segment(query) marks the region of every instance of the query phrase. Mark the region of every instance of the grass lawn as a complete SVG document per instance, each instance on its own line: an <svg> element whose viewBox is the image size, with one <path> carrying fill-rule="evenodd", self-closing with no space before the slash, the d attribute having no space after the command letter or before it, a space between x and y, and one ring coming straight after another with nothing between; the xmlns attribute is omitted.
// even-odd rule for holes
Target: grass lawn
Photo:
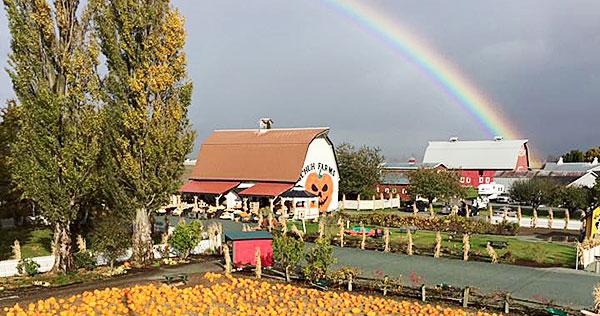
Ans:
<svg viewBox="0 0 600 316"><path fill-rule="evenodd" d="M52 231L48 228L14 228L12 229L6 229L0 230L0 260L5 260L9 259L13 256L12 247L14 240L19 240L21 248L22 258L51 255L51 251Z"/></svg>
<svg viewBox="0 0 600 316"><path fill-rule="evenodd" d="M508 247L504 249L495 249L499 257L502 256L508 251L510 251L514 260L535 262L554 266L573 267L575 263L576 251L575 246L558 243L541 241L533 241L523 240L517 237L511 236L485 235L474 234L470 236L470 242L471 248L470 253L474 254L479 253L487 257L486 245L488 241L504 241L508 242ZM433 253L433 249L435 242L435 232L429 231L417 231L413 236L414 247L422 250L426 253ZM449 238L449 234L442 232L442 248L450 249L457 253L462 253L462 234L453 238ZM406 244L407 240L406 233L401 233L395 228L391 228L391 245L398 244ZM318 232L318 223L308 222L306 224L307 234L314 234ZM326 227L326 234L333 236L337 236L339 232L339 227L330 225ZM301 222L290 222L289 225L295 224L299 230L303 230Z"/></svg>

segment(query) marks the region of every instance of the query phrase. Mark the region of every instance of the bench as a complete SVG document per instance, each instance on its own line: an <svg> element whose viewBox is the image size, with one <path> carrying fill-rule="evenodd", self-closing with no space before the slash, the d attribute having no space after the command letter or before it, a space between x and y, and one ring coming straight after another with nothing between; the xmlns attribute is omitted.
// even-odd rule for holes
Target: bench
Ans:
<svg viewBox="0 0 600 316"><path fill-rule="evenodd" d="M170 284L181 282L185 284L188 280L188 275L184 273L179 273L181 274L172 274L164 275L164 283L168 284L166 285L172 285Z"/></svg>
<svg viewBox="0 0 600 316"><path fill-rule="evenodd" d="M499 249L503 249L509 246L507 241L489 241L490 245L494 248Z"/></svg>

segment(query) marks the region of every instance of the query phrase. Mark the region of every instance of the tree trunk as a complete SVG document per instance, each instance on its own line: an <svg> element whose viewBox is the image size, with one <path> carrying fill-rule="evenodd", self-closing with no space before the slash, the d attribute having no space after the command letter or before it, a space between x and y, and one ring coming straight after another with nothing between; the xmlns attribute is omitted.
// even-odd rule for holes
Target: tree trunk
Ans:
<svg viewBox="0 0 600 316"><path fill-rule="evenodd" d="M149 212L144 208L136 209L136 215L133 224L133 237L132 235L133 250L132 261L136 264L143 266L148 264L153 258L153 245L151 236L151 232L149 216Z"/></svg>
<svg viewBox="0 0 600 316"><path fill-rule="evenodd" d="M55 259L54 264L52 271L56 273L61 272L68 272L74 270L74 264L72 250L72 244L70 228L70 220L65 223L55 223L53 246L53 254Z"/></svg>

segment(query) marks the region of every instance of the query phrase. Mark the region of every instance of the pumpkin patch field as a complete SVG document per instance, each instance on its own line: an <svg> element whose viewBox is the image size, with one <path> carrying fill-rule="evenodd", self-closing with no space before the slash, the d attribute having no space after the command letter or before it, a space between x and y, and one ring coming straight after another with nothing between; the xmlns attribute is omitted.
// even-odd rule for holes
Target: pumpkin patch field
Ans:
<svg viewBox="0 0 600 316"><path fill-rule="evenodd" d="M481 312L474 313L461 310L414 302L393 300L377 296L371 296L341 292L323 292L287 284L266 282L254 279L240 278L211 273L206 273L205 278L210 281L205 285L180 288L163 285L159 286L153 285L136 286L128 288L111 288L78 294L67 298L51 298L24 306L16 305L3 311L9 316L20 315L493 315Z"/></svg>

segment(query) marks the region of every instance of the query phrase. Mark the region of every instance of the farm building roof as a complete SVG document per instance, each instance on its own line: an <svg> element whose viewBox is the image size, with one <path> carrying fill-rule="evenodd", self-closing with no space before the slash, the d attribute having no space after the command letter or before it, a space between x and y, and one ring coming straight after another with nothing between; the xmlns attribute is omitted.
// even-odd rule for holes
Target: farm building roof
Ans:
<svg viewBox="0 0 600 316"><path fill-rule="evenodd" d="M268 239L272 239L273 237L271 233L264 231L253 231L249 232L233 231L227 231L229 232L225 232L225 239L228 240L245 240Z"/></svg>
<svg viewBox="0 0 600 316"><path fill-rule="evenodd" d="M441 166L445 166L443 164L438 162L426 163L415 163L405 162L403 163L387 163L386 162L382 169L388 169L409 170L416 170L422 168L436 168Z"/></svg>
<svg viewBox="0 0 600 316"><path fill-rule="evenodd" d="M215 131L204 141L199 152L196 165L190 178L198 180L221 180L277 182L292 183L296 182L303 166L309 145L316 137L327 134L329 128L299 128L295 129L275 129L219 130Z"/></svg>
<svg viewBox="0 0 600 316"><path fill-rule="evenodd" d="M516 167L520 150L524 145L526 149L527 140L495 140L473 141L430 141L426 150L423 161L425 163L441 163L446 167L452 169L476 169L499 170L512 170Z"/></svg>
<svg viewBox="0 0 600 316"><path fill-rule="evenodd" d="M547 162L542 170L546 171L569 172L579 172L584 173L588 171L596 169L600 170L600 164L594 164L587 162L578 162L572 163L568 162L564 163L560 162Z"/></svg>
<svg viewBox="0 0 600 316"><path fill-rule="evenodd" d="M408 177L405 173L401 172L384 172L382 175L381 182L382 184L393 185L408 185L410 182Z"/></svg>

